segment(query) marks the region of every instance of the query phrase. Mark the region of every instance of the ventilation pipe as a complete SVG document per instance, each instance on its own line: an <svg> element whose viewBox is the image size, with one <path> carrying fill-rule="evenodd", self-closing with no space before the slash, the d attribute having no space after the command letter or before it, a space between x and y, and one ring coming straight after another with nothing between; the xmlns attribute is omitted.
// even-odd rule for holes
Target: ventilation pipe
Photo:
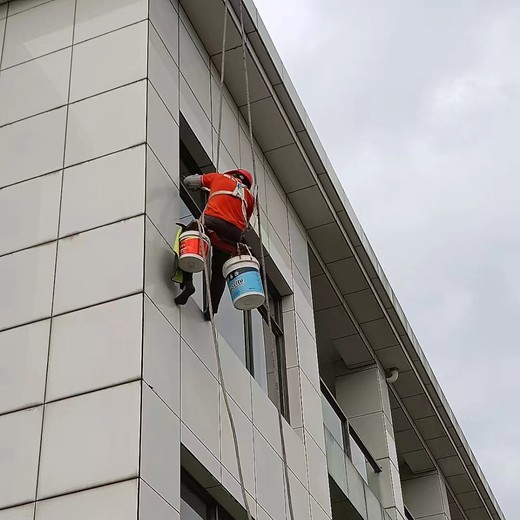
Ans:
<svg viewBox="0 0 520 520"><path fill-rule="evenodd" d="M392 384L396 382L399 376L399 372L397 368L394 367L389 370L389 374L390 374L387 378L386 376L386 381L388 384Z"/></svg>

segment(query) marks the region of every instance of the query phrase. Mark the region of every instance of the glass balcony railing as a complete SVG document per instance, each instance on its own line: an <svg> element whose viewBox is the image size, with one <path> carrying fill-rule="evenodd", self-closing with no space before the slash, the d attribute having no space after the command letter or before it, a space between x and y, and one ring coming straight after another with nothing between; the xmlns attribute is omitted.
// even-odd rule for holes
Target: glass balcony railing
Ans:
<svg viewBox="0 0 520 520"><path fill-rule="evenodd" d="M321 388L326 451L329 474L342 489L347 490L347 477L346 458L348 458L366 483L371 488L375 495L379 497L376 475L381 472L381 469L350 424L337 402L323 382Z"/></svg>
<svg viewBox="0 0 520 520"><path fill-rule="evenodd" d="M351 436L351 460L354 466L368 485L368 477L369 471L367 467L368 462L361 448L355 443Z"/></svg>
<svg viewBox="0 0 520 520"><path fill-rule="evenodd" d="M347 476L346 459L348 448L348 434L345 430L345 424L336 413L322 392L322 403L327 464L329 473L343 491L347 490Z"/></svg>

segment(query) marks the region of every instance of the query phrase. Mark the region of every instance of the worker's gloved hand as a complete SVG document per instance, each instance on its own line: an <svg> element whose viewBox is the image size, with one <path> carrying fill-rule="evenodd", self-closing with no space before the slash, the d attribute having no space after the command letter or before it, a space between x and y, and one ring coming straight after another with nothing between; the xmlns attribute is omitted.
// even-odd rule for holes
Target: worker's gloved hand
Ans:
<svg viewBox="0 0 520 520"><path fill-rule="evenodd" d="M193 191L201 188L202 184L201 175L189 175L183 179L183 183L186 188Z"/></svg>

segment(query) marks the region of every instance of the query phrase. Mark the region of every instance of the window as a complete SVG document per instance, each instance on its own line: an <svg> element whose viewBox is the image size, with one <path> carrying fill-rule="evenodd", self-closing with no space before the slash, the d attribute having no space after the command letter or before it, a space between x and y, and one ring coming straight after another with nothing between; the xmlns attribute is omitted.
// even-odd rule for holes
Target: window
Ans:
<svg viewBox="0 0 520 520"><path fill-rule="evenodd" d="M194 219L199 217L206 203L207 196L205 192L201 191L190 191L186 189L182 182L185 177L192 174L198 174L202 173L200 169L190 154L183 142L181 140L180 145L180 206L178 222L187 225ZM196 290L193 297L201 309L206 308L206 293L202 275L194 275L193 282Z"/></svg>
<svg viewBox="0 0 520 520"><path fill-rule="evenodd" d="M260 385L266 392L285 418L289 419L285 356L285 348L283 334L283 330L281 297L273 286L268 282L268 289L269 307L271 315L271 328L269 327L268 312L265 304L258 309L245 313L245 325L246 349L252 362L251 372Z"/></svg>
<svg viewBox="0 0 520 520"><path fill-rule="evenodd" d="M181 473L181 503L180 520L232 520L231 516L191 477L184 469Z"/></svg>
<svg viewBox="0 0 520 520"><path fill-rule="evenodd" d="M283 330L281 298L274 287L268 281L269 306L271 314L271 329L267 317L267 305L251 311L240 313L233 306L227 290L224 295L216 319L216 325L220 336L229 345L287 420L289 419L284 336Z"/></svg>
<svg viewBox="0 0 520 520"><path fill-rule="evenodd" d="M200 190L194 191L190 191L185 188L182 182L185 177L192 174L202 174L201 170L190 154L185 144L181 141L180 144L180 193L182 204L181 217L180 217L183 223L188 223L191 219L199 217L206 203L207 197L205 192ZM189 216L189 220L183 220Z"/></svg>
<svg viewBox="0 0 520 520"><path fill-rule="evenodd" d="M228 290L224 292L215 321L220 341L226 342L266 392L285 418L289 419L288 406L285 355L285 348L284 344L281 299L273 284L268 283L269 304L271 315L271 328L268 323L266 305L253 311L241 313L234 308ZM200 216L207 201L207 194L201 190L193 191L187 190L182 183L183 178L192 174L201 174L205 171L214 171L213 165L197 145L195 136L181 117L180 168L180 185L181 209L179 221L185 224ZM194 280L196 291L194 298L201 309L206 307L206 292L203 276L195 275Z"/></svg>
<svg viewBox="0 0 520 520"><path fill-rule="evenodd" d="M214 518L211 509L210 505L188 486L185 482L181 482L181 507L180 516L181 520L208 520Z"/></svg>

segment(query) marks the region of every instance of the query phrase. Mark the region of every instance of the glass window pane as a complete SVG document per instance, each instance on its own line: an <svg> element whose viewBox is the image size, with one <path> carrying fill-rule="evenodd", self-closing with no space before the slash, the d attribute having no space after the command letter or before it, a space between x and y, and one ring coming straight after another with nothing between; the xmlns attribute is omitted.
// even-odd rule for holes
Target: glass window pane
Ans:
<svg viewBox="0 0 520 520"><path fill-rule="evenodd" d="M285 354L283 336L283 327L281 309L281 299L275 291L269 289L269 310L271 317L271 329L267 319L267 308L263 307L257 311L252 311L250 321L251 322L248 339L251 343L248 347L252 353L253 369L252 373L259 384L265 390L272 401L288 420L287 399Z"/></svg>
<svg viewBox="0 0 520 520"><path fill-rule="evenodd" d="M329 474L343 491L347 491L347 481L346 456L341 445L338 444L336 440L329 431L330 430L324 429L325 437L325 442L327 465Z"/></svg>
<svg viewBox="0 0 520 520"><path fill-rule="evenodd" d="M181 183L184 178L189 175L202 173L200 169L181 141L180 152L180 177ZM187 197L201 210L204 208L205 202L205 192L199 190L193 191L189 191L181 187L181 195Z"/></svg>
<svg viewBox="0 0 520 520"><path fill-rule="evenodd" d="M269 308L271 316L272 319L279 324L280 324L281 319L280 321L279 309L280 307L278 299L274 297L273 293L269 290Z"/></svg>
<svg viewBox="0 0 520 520"><path fill-rule="evenodd" d="M180 516L181 520L209 520L208 509L208 504L203 499L184 483L181 484L181 514Z"/></svg>
<svg viewBox="0 0 520 520"><path fill-rule="evenodd" d="M276 340L277 342L278 368L278 382L280 405L279 407L282 414L288 422L290 419L289 415L288 398L287 372L286 366L284 336L277 336ZM284 326L283 325L280 321L280 326Z"/></svg>
<svg viewBox="0 0 520 520"><path fill-rule="evenodd" d="M201 512L196 510L192 508L190 504L186 503L182 498L181 503L180 520L204 520L208 517L200 515Z"/></svg>
<svg viewBox="0 0 520 520"><path fill-rule="evenodd" d="M325 428L329 431L339 445L343 447L344 443L343 436L343 424L341 419L336 413L324 395L322 393L322 407L323 419Z"/></svg>
<svg viewBox="0 0 520 520"><path fill-rule="evenodd" d="M280 399L280 393L278 371L276 370L275 357L277 354L277 338L273 332L269 328L268 323L264 321L263 326L266 363L266 367L268 390L268 395L275 405L280 409L281 404Z"/></svg>
<svg viewBox="0 0 520 520"><path fill-rule="evenodd" d="M215 321L218 332L239 358L246 366L246 353L244 329L244 320L243 313L234 307L230 297L229 292L226 287L220 304L218 312L215 316Z"/></svg>
<svg viewBox="0 0 520 520"><path fill-rule="evenodd" d="M190 223L194 218L193 214L191 212L188 207L181 198L180 201L179 217L178 221L186 225Z"/></svg>
<svg viewBox="0 0 520 520"><path fill-rule="evenodd" d="M263 390L267 393L268 391L267 377L266 360L263 325L264 321L258 310L251 311L251 334L252 344L254 375L255 379Z"/></svg>
<svg viewBox="0 0 520 520"><path fill-rule="evenodd" d="M356 468L364 480L368 483L367 470L367 462L365 457L362 451L357 444L354 439L350 435L350 439L351 459L353 464Z"/></svg>
<svg viewBox="0 0 520 520"><path fill-rule="evenodd" d="M193 283L195 287L196 292L193 294L192 298L193 298L202 312L205 308L205 300L206 302L205 294L204 273L194 274L193 279Z"/></svg>

